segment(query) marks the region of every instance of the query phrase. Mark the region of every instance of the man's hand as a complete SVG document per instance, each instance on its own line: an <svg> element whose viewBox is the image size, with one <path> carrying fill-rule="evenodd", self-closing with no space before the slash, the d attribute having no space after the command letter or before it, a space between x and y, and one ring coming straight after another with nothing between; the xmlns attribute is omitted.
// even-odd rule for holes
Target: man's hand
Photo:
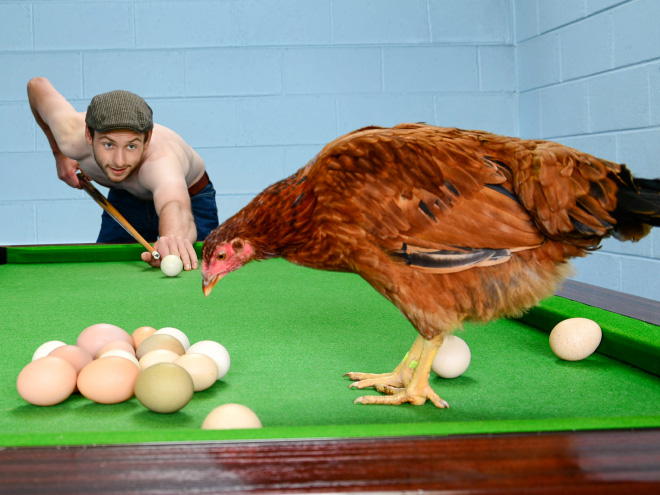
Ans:
<svg viewBox="0 0 660 495"><path fill-rule="evenodd" d="M82 186L79 181L76 174L80 168L78 162L60 153L54 153L58 178L70 186L75 188L82 189Z"/></svg>
<svg viewBox="0 0 660 495"><path fill-rule="evenodd" d="M153 246L160 255L160 259L154 260L150 252L145 252L141 254L141 259L154 267L159 267L162 259L166 256L171 255L175 255L180 257L183 263L184 270L187 271L193 270L198 268L198 262L197 255L190 241L179 236L161 236Z"/></svg>

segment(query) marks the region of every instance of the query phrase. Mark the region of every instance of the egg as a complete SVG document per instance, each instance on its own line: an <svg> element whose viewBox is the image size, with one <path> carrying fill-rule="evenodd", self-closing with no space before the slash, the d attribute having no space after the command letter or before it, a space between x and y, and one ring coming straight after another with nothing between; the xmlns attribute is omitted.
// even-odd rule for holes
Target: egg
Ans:
<svg viewBox="0 0 660 495"><path fill-rule="evenodd" d="M207 415L202 424L202 429L210 430L239 429L244 429L261 428L262 424L259 418L252 410L245 406L240 404L229 403L218 407L213 410Z"/></svg>
<svg viewBox="0 0 660 495"><path fill-rule="evenodd" d="M176 328L170 327L165 327L156 331L155 335L163 334L172 336L173 337L180 341L185 351L190 347L190 342L188 338L185 333L180 330Z"/></svg>
<svg viewBox="0 0 660 495"><path fill-rule="evenodd" d="M142 342L147 338L153 335L157 331L156 328L148 326L142 326L133 331L132 336L134 348L137 349Z"/></svg>
<svg viewBox="0 0 660 495"><path fill-rule="evenodd" d="M177 360L181 355L176 352L166 349L155 349L155 350L148 352L141 357L139 364L142 371L153 365L158 363L165 362L173 362Z"/></svg>
<svg viewBox="0 0 660 495"><path fill-rule="evenodd" d="M218 380L222 379L226 374L230 367L230 356L226 348L218 342L208 340L197 342L190 347L186 353L193 354L195 353L200 354L205 354L215 361L218 368Z"/></svg>
<svg viewBox="0 0 660 495"><path fill-rule="evenodd" d="M194 388L195 392L203 391L210 387L217 381L218 373L218 368L214 360L207 355L201 354L188 353L181 356L178 356L174 363L184 368L190 375L193 380Z"/></svg>
<svg viewBox="0 0 660 495"><path fill-rule="evenodd" d="M63 359L58 357L46 356L31 362L22 369L18 376L16 384L17 390L20 396L29 403L40 406L50 406L61 403L72 394L76 386L76 371L70 363Z"/></svg>
<svg viewBox="0 0 660 495"><path fill-rule="evenodd" d="M115 340L108 342L101 347L97 354L97 358L108 351L113 350L122 350L135 355L135 349L133 346L132 342L130 343L125 340Z"/></svg>
<svg viewBox="0 0 660 495"><path fill-rule="evenodd" d="M98 323L90 326L84 329L78 336L76 344L83 348L93 356L97 356L99 351L106 343L117 340L123 340L131 344L133 342L132 338L126 331L115 325L104 323Z"/></svg>
<svg viewBox="0 0 660 495"><path fill-rule="evenodd" d="M134 385L139 373L138 367L126 358L115 356L108 356L93 361L82 369L78 376L77 385L81 394L92 401L103 404L113 404L123 402L129 399L133 396Z"/></svg>
<svg viewBox="0 0 660 495"><path fill-rule="evenodd" d="M72 345L65 345L56 348L50 352L49 356L62 358L68 362L73 366L77 373L93 360L91 355L81 347Z"/></svg>
<svg viewBox="0 0 660 495"><path fill-rule="evenodd" d="M54 341L49 341L39 346L34 352L32 357L32 361L45 357L50 354L51 351L58 347L66 345L66 343L58 340L52 340Z"/></svg>
<svg viewBox="0 0 660 495"><path fill-rule="evenodd" d="M185 353L183 346L179 340L169 335L162 334L158 335L155 334L144 340L136 350L136 356L139 360L148 352L159 349L165 349L176 352L177 354L181 355Z"/></svg>
<svg viewBox="0 0 660 495"><path fill-rule="evenodd" d="M185 369L173 363L157 363L141 372L135 384L135 395L139 402L151 411L163 414L175 413L188 404L194 393L194 385L192 379Z"/></svg>
<svg viewBox="0 0 660 495"><path fill-rule="evenodd" d="M453 335L450 335L445 338L436 355L432 364L432 369L438 376L448 379L455 378L463 374L469 366L471 361L471 352L466 342L460 338Z"/></svg>
<svg viewBox="0 0 660 495"><path fill-rule="evenodd" d="M137 359L133 353L122 349L111 349L106 351L101 354L98 359L114 356L123 358L128 360L132 362L136 366L140 369L140 365Z"/></svg>
<svg viewBox="0 0 660 495"><path fill-rule="evenodd" d="M585 318L576 317L564 320L557 324L550 333L549 342L551 349L558 358L568 361L576 361L584 359L594 353L600 344L602 337L602 331L599 325L595 321Z"/></svg>

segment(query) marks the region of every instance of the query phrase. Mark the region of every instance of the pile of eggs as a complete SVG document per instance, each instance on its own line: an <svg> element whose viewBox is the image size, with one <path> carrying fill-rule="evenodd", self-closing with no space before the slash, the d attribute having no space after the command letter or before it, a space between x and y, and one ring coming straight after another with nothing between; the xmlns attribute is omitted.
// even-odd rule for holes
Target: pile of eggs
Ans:
<svg viewBox="0 0 660 495"><path fill-rule="evenodd" d="M17 391L23 399L34 405L49 406L61 403L77 390L86 398L101 404L114 404L124 402L135 395L139 402L152 411L160 413L173 413L184 407L191 399L194 393L208 388L226 375L230 366L230 357L226 348L217 342L206 340L191 345L187 336L176 328L168 327L157 330L152 327L140 327L130 334L121 328L111 324L101 323L86 328L79 335L75 345L68 345L60 341L51 341L44 344L35 351L32 361L23 368L17 379Z"/></svg>

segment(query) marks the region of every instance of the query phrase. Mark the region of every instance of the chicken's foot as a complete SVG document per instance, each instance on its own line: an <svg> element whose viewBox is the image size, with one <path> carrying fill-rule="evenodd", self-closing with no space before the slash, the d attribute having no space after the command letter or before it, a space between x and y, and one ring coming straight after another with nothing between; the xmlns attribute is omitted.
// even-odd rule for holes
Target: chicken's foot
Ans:
<svg viewBox="0 0 660 495"><path fill-rule="evenodd" d="M430 341L419 336L408 353L393 372L381 374L359 373L348 373L344 375L355 381L350 387L359 389L373 387L380 392L389 396L363 396L356 399L354 403L369 404L400 404L407 402L417 405L423 405L429 398L438 408L449 408L448 403L438 396L429 385L428 380L433 360L442 341L442 337L437 338Z"/></svg>

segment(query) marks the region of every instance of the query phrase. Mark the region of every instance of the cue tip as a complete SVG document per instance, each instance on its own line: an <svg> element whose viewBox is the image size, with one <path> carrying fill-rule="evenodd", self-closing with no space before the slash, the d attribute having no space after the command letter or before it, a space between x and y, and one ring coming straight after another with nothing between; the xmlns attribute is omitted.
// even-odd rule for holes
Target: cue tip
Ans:
<svg viewBox="0 0 660 495"><path fill-rule="evenodd" d="M155 250L154 249L151 253L153 258L157 260L161 258L160 254Z"/></svg>

